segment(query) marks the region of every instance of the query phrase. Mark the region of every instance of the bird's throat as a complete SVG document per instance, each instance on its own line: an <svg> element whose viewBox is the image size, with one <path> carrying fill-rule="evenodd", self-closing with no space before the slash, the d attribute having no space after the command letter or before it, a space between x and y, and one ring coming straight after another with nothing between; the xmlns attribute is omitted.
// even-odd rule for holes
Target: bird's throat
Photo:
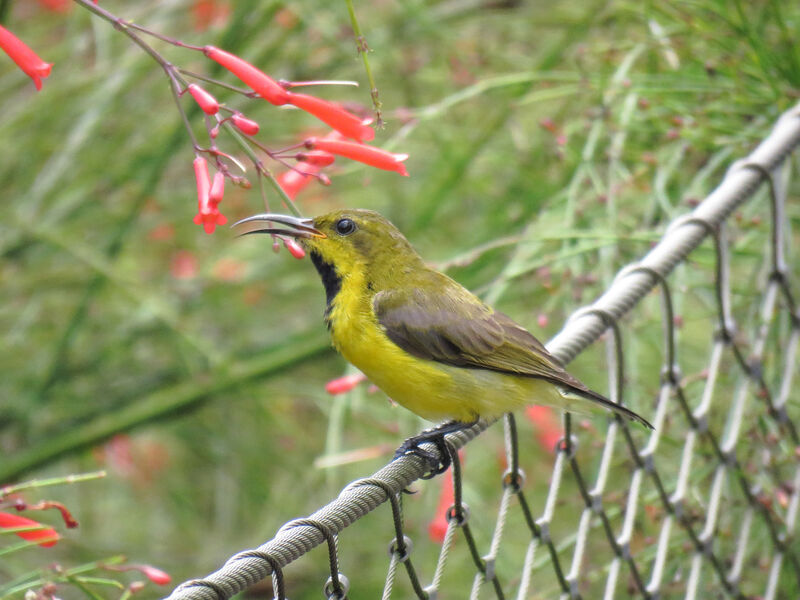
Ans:
<svg viewBox="0 0 800 600"><path fill-rule="evenodd" d="M316 252L312 251L310 255L311 260L320 276L326 293L326 304L325 317L327 321L332 309L334 300L341 290L342 284L342 279L337 273L334 266L326 261Z"/></svg>

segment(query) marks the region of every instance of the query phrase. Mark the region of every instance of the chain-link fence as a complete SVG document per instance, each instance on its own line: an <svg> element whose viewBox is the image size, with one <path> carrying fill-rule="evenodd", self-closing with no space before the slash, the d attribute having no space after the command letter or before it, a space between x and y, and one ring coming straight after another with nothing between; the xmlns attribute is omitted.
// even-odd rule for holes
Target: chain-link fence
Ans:
<svg viewBox="0 0 800 600"><path fill-rule="evenodd" d="M623 317L656 287L660 292L663 335L659 391L650 413L640 399L636 408L656 426L650 433L617 418L610 421L597 452L581 453L584 437L566 414L542 512L536 514L524 486L517 427L513 414L504 419L507 469L500 484L497 517L488 548L479 548L463 497L462 468L456 451L492 424L484 423L450 436L455 501L447 514L447 528L437 564L416 565L402 521L402 491L425 473L426 465L416 456L404 456L375 473L346 487L336 499L307 518L286 523L273 539L258 548L236 554L217 572L178 586L171 600L209 600L228 598L272 574L275 597L289 596L281 570L319 544L327 543L331 573L324 590L328 598L345 598L350 585L339 569L338 533L388 500L395 528L383 597L408 597L405 590L391 594L402 577L415 598L464 597L531 598L700 597L796 597L800 586L799 548L793 537L800 499L800 443L797 430L799 395L792 385L797 372L800 320L788 255L794 232L785 212L791 151L800 141L800 107L783 115L772 132L750 156L732 166L720 186L689 214L672 222L661 240L642 260L621 270L607 292L593 304L574 313L560 333L546 346L566 364L607 331L609 387L613 401L631 401L625 369L640 359L637 353L626 352ZM703 269L686 258L710 237L709 316L691 338L705 337L709 352L701 357L691 350L691 362L704 362L693 379L680 373L681 353L690 351L681 341L669 275L678 266ZM742 280L728 234L730 216L763 185L768 188L762 197L770 208L768 234L746 280ZM474 566L475 578L461 590L442 589L443 574L457 552ZM503 543L513 517L529 539L522 558L518 543L511 550ZM536 581L544 565L556 582L554 594L545 593ZM505 580L498 574L501 563L522 564L515 577ZM466 542L453 548L458 535Z"/></svg>

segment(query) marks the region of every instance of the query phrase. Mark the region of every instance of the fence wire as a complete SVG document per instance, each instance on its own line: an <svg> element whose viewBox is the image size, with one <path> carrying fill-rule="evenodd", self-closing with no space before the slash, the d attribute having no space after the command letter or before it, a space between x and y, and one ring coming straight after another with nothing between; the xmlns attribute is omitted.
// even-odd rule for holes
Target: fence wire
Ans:
<svg viewBox="0 0 800 600"><path fill-rule="evenodd" d="M656 246L639 262L622 269L611 286L595 303L575 312L547 348L566 364L607 331L611 399L626 400L625 354L620 321L651 289L660 288L663 330L663 362L654 415L644 413L656 427L648 436L620 418L610 420L598 461L581 455L570 415L564 417L564 436L558 445L543 511L537 518L523 489L517 428L513 414L504 418L507 465L494 530L485 554L478 547L463 498L462 471L457 451L493 423L480 423L465 431L448 435L455 501L447 513L448 524L439 558L427 586L413 562L411 541L404 531L400 493L424 474L427 465L416 456L403 456L369 477L349 484L339 497L307 518L287 522L272 539L256 549L238 553L211 575L180 584L169 600L224 600L271 575L276 598L287 597L282 569L321 543L328 545L330 576L324 587L325 598L346 598L350 583L339 571L337 533L388 500L395 528L383 598L401 597L394 584L405 576L415 598L436 600L456 536L461 536L476 573L468 597L508 598L513 583L516 598L544 597L535 579L535 566L549 561L560 598L603 597L764 598L795 597L800 589L800 546L794 539L800 501L800 441L797 429L799 395L792 385L799 369L800 317L785 253L792 236L785 214L789 154L800 142L800 105L782 115L769 136L747 158L732 165L721 184L692 212L674 221ZM690 394L679 368L675 315L668 274L708 237L713 240L715 326L701 394ZM759 296L759 308L747 323L734 319L727 218L764 183L768 185L771 214L770 238L764 264L749 293ZM518 510L530 536L522 568L513 582L502 581L496 567L505 558L502 543L510 513ZM563 513L562 483L568 478L579 492L582 506L568 546L555 537L559 520L575 518ZM614 482L627 481L624 498L609 500L609 474L614 471ZM661 460L667 442L679 460ZM453 591L454 597L464 597L467 591ZM439 450L430 444L425 450L438 454Z"/></svg>

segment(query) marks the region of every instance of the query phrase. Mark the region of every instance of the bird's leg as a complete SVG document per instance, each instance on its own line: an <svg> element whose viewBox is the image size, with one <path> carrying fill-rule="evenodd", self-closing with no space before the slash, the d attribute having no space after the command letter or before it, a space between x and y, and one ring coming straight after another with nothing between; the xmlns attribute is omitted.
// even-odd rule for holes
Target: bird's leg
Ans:
<svg viewBox="0 0 800 600"><path fill-rule="evenodd" d="M395 452L394 460L404 455L410 454L418 456L428 462L431 466L431 471L422 476L423 479L429 479L446 471L451 465L450 453L444 438L447 434L470 428L478 422L477 418L471 422L449 421L432 428L424 430L419 434L406 439L400 447ZM428 442L433 443L439 451L439 456L431 452L421 449L420 445Z"/></svg>

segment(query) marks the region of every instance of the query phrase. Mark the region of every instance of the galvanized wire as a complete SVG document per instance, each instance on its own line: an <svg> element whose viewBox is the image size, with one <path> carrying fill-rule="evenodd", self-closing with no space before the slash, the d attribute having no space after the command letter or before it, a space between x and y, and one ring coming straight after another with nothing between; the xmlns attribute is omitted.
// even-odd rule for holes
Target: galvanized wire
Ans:
<svg viewBox="0 0 800 600"><path fill-rule="evenodd" d="M800 589L800 563L792 540L800 506L800 466L796 465L788 483L773 471L783 452L800 446L797 425L786 411L797 371L800 319L786 259L786 181L778 171L800 140L800 105L782 115L769 136L744 160L732 165L721 184L691 213L674 221L658 244L642 260L621 270L608 290L592 305L576 312L547 347L565 365L608 330L610 397L619 403L625 399L625 357L619 320L653 288L660 287L664 336L664 361L653 421L655 429L640 449L627 423L617 417L608 427L598 468L591 478L577 457L579 438L573 434L569 415L565 415L565 434L558 447L542 515L536 520L522 489L524 476L519 468L516 425L512 415L505 417L506 452L509 470L504 474L495 529L487 554L482 557L470 529L469 510L462 502L460 463L456 451L492 424L482 422L465 431L448 435L456 500L448 515L448 526L431 585L425 588L412 562L412 545L403 532L400 493L426 472L426 462L415 456L403 456L368 478L351 483L333 501L305 519L288 523L267 544L231 557L222 568L204 578L184 582L173 591L170 600L224 600L273 573L275 596L284 599L286 591L281 569L327 539L332 574L324 590L328 598L346 598L347 579L338 572L336 534L389 499L396 533L390 545L389 567L383 598L389 600L402 563L416 598L435 599L440 590L442 575L455 535L464 536L476 573L470 598L477 598L488 582L496 598L506 597L496 571L508 512L518 505L531 536L515 596L520 600L529 596L537 554L544 545L563 598L580 598L589 537L599 530L607 543L604 598L616 597L622 575L627 575L628 595L653 599L665 594L668 562L679 532L689 543L688 570L680 596L690 599L704 597L703 581L725 597L743 598L742 581L756 530L765 532L770 546L760 556L771 555L761 595L766 599L777 598L781 577L791 577ZM709 235L714 241L717 321L703 394L696 406L691 406L678 367L672 296L666 276ZM731 306L729 246L724 221L765 181L769 184L772 215L767 278L749 354L745 354ZM584 504L576 528L571 560L566 564L550 533L558 519L558 502L564 480L571 472ZM647 486L663 512L652 557L643 562L631 545ZM745 469L737 453L746 443L744 427L754 398L765 406L761 428L787 444L759 444L756 471ZM668 484L658 463L658 450L668 416L685 419L680 463L675 481ZM603 501L611 469L621 449L632 466L619 530ZM777 392L770 387L764 376L765 349L778 313L788 320ZM709 446L714 464L700 514L691 509L690 482L700 443ZM728 505L739 506L735 551L727 552L717 541L720 522ZM722 361L728 355L738 368L733 394L726 406L717 392ZM711 413L724 411L727 420L721 432L710 426ZM785 506L779 512L765 490L782 490ZM440 451L431 443L424 448L437 456Z"/></svg>

